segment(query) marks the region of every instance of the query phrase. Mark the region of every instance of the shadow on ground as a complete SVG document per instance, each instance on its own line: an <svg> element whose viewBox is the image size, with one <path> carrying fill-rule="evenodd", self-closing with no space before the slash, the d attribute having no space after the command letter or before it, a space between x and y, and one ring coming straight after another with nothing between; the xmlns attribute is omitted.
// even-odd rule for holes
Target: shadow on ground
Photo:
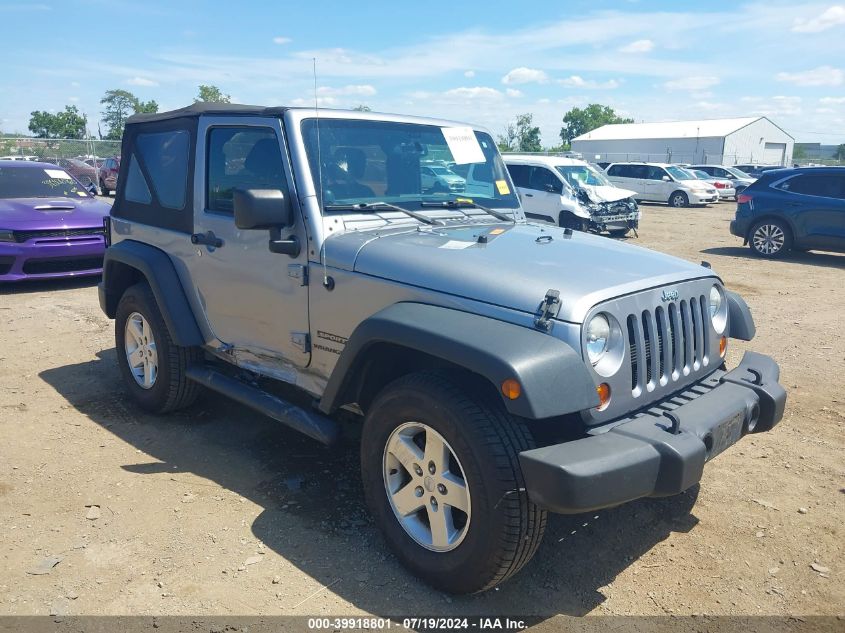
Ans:
<svg viewBox="0 0 845 633"><path fill-rule="evenodd" d="M94 276L32 281L0 282L0 295L23 294L32 294L42 292L51 292L89 287L94 288L100 282L100 275Z"/></svg>
<svg viewBox="0 0 845 633"><path fill-rule="evenodd" d="M736 246L730 247L714 247L701 250L700 253L704 254L745 258L761 263L775 265L783 263L799 264L830 268L845 268L845 255L823 252L811 252L791 251L785 254L781 259L765 260L753 254L748 247Z"/></svg>
<svg viewBox="0 0 845 633"><path fill-rule="evenodd" d="M575 516L551 516L544 542L534 560L514 578L497 589L478 596L449 597L425 585L406 572L390 554L366 511L359 479L358 444L353 428L339 448L327 449L273 421L214 394L205 393L191 409L164 417L147 416L129 402L118 377L114 350L101 351L97 360L45 370L39 376L94 422L156 460L122 466L139 477L162 473L190 472L213 481L265 508L251 527L255 536L318 582L362 610L379 615L522 615L526 616L583 615L593 610L606 599L600 589L672 532L688 532L699 522L690 512L698 494L698 487L673 498L638 501L619 508Z"/></svg>

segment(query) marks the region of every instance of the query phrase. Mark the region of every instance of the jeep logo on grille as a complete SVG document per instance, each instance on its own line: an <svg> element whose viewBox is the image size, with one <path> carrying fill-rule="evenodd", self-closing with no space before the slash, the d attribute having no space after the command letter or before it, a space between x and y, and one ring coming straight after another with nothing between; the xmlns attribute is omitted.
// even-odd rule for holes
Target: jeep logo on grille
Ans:
<svg viewBox="0 0 845 633"><path fill-rule="evenodd" d="M663 290L661 297L661 300L665 302L675 301L679 298L679 294L677 290Z"/></svg>

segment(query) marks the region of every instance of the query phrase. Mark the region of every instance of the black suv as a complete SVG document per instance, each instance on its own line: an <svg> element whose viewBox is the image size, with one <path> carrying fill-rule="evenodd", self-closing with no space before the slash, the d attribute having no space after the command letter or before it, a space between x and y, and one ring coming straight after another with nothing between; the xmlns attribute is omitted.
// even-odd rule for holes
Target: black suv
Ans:
<svg viewBox="0 0 845 633"><path fill-rule="evenodd" d="M735 218L730 225L731 233L744 239L756 255L768 258L780 257L789 250L819 250L845 252L845 167L812 167L767 171L737 198L738 205Z"/></svg>

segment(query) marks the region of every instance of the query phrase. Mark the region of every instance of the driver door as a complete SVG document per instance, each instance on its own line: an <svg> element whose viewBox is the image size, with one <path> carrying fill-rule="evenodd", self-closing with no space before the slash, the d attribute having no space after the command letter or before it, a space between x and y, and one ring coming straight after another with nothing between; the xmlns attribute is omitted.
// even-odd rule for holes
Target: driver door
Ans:
<svg viewBox="0 0 845 633"><path fill-rule="evenodd" d="M198 133L194 230L203 236L210 232L223 241L220 247L196 244L187 263L196 294L196 299L214 336L231 349L241 364L278 367L288 364L305 367L310 361L307 272L307 248L296 257L269 252L269 230L240 230L234 224L232 189L281 189L294 205L294 225L283 229L284 236L295 235L303 245L307 243L304 224L299 210L279 119L262 117L222 118L200 118Z"/></svg>

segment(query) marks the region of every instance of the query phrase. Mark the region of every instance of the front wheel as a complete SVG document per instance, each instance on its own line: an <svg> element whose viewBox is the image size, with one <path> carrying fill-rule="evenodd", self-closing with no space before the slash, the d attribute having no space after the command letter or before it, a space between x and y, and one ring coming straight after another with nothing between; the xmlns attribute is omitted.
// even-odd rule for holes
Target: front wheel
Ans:
<svg viewBox="0 0 845 633"><path fill-rule="evenodd" d="M531 559L541 541L547 514L529 500L517 454L534 446L532 436L523 422L509 416L499 402L491 402L459 377L436 373L416 373L400 378L385 388L370 407L365 420L361 444L362 475L366 500L391 549L407 568L438 589L453 593L473 593L488 589L511 577Z"/></svg>
<svg viewBox="0 0 845 633"><path fill-rule="evenodd" d="M569 228L575 230L586 232L589 228L589 223L586 219L579 217L568 211L564 211L559 214L558 225L562 228Z"/></svg>
<svg viewBox="0 0 845 633"><path fill-rule="evenodd" d="M108 197L110 194L110 190L107 188L103 179L100 179L100 189L102 193L103 196Z"/></svg>
<svg viewBox="0 0 845 633"><path fill-rule="evenodd" d="M611 237L616 238L622 238L628 235L631 229L629 228L625 228L623 229L609 229L608 232Z"/></svg>
<svg viewBox="0 0 845 633"><path fill-rule="evenodd" d="M669 205L673 207L680 208L689 207L689 199L686 193L680 191L676 191L670 196L669 201Z"/></svg>

